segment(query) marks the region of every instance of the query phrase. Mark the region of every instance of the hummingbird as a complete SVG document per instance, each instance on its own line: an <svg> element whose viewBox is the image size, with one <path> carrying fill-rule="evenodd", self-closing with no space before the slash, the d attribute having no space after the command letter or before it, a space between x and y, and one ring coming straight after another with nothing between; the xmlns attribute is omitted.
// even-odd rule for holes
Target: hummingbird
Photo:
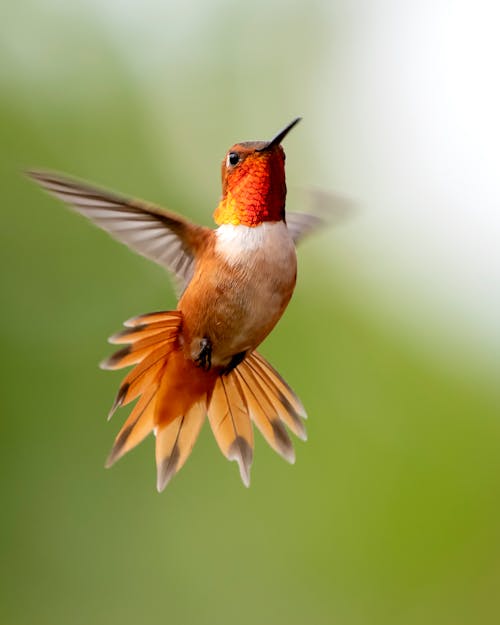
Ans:
<svg viewBox="0 0 500 625"><path fill-rule="evenodd" d="M124 329L110 337L110 343L124 346L101 363L103 369L114 370L134 366L122 381L108 417L118 409L138 399L116 437L105 466L111 466L152 432L156 435L157 490L161 492L188 459L207 415L214 436L221 451L227 459L237 462L244 486L249 486L254 444L253 423L273 449L291 464L295 463L295 453L288 431L306 441L306 413L299 398L279 374L256 349L271 331L284 313L295 287L297 271L296 244L322 222L313 214L286 213L285 155L281 142L301 119L296 118L270 140L240 142L231 147L222 161L222 196L214 213L215 229L197 225L179 215L142 200L128 198L53 172L35 170L26 172L46 190L138 253L154 261L173 273L178 283L180 296L176 310L142 314L124 322Z"/></svg>

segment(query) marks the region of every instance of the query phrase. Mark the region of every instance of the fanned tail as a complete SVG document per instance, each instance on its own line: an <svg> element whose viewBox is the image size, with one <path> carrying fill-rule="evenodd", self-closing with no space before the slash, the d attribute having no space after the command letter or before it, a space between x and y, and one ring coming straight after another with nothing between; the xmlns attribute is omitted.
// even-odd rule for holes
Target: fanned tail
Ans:
<svg viewBox="0 0 500 625"><path fill-rule="evenodd" d="M206 371L184 356L179 340L182 323L182 314L179 310L138 316L125 322L125 329L109 338L111 343L127 345L101 363L102 368L113 370L135 365L122 381L110 413L110 418L117 408L138 400L117 436L105 466L110 466L154 431L156 435L157 488L161 492L186 461L196 441L207 413L214 436L223 454L238 463L241 478L245 486L249 486L254 444L252 420L272 448L291 464L296 460L288 429L304 441L306 436L303 420L307 417L299 399L283 379L259 353L253 352L227 374L216 368Z"/></svg>
<svg viewBox="0 0 500 625"><path fill-rule="evenodd" d="M254 352L228 374L219 376L215 384L208 410L209 421L216 440L223 454L230 460L235 460L238 464L243 483L248 487L250 483L250 472L253 456L253 435L251 421L253 421L271 447L290 463L294 463L295 457L293 446L285 426L304 441L307 437L303 421L307 416L299 399L283 379L260 354Z"/></svg>
<svg viewBox="0 0 500 625"><path fill-rule="evenodd" d="M108 467L137 445L154 430L156 437L157 490L163 490L171 478L183 465L190 454L205 418L209 398L215 381L216 374L198 369L192 361L185 359L178 340L182 322L182 315L178 310L139 316L125 322L126 328L109 339L112 344L128 344L100 364L103 369L120 369L131 365L135 365L122 382L110 412L110 418L118 407L125 405L140 397L118 434L106 463Z"/></svg>

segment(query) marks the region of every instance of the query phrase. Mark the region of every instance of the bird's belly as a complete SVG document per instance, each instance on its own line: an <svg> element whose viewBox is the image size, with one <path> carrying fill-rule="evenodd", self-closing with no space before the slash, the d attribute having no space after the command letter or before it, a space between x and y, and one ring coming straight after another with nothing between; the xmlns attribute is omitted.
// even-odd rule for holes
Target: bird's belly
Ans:
<svg viewBox="0 0 500 625"><path fill-rule="evenodd" d="M219 295L216 305L224 315L216 314L213 319L216 323L211 325L211 332L214 337L214 359L219 359L223 362L235 354L254 349L260 344L276 324L282 315L291 297L295 282L295 274L289 274L278 281L260 272L256 272L254 279L241 283L229 285L224 295Z"/></svg>
<svg viewBox="0 0 500 625"><path fill-rule="evenodd" d="M204 263L194 276L179 305L184 315L186 347L192 359L197 359L203 339L209 339L211 348L211 365L225 367L235 355L255 349L273 328L281 317L292 295L296 278L296 261L295 248L284 223L268 225L261 245L253 246L244 240L245 245L219 246L212 263Z"/></svg>

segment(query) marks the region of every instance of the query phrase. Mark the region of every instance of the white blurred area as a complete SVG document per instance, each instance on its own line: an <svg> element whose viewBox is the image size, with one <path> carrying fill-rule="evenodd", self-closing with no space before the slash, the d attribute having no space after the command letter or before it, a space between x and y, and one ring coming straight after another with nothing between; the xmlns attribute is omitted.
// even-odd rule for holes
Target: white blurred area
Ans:
<svg viewBox="0 0 500 625"><path fill-rule="evenodd" d="M363 216L346 235L346 248L355 243L358 256L351 256L351 269L370 285L372 293L381 291L383 314L404 330L411 329L424 348L436 349L439 343L460 346L485 365L484 372L497 376L500 353L500 119L500 4L492 2L441 1L431 2L372 2L350 13L349 46L346 58L334 44L330 58L337 81L328 79L329 69L324 67L323 118L332 130L331 140L336 152L335 136L339 136L347 158L340 166L342 182L360 202ZM328 171L322 171L322 182L328 181ZM324 159L329 154L323 143ZM344 58L339 69L338 57Z"/></svg>
<svg viewBox="0 0 500 625"><path fill-rule="evenodd" d="M204 61L197 46L216 45L202 29L218 13L232 31L219 30L213 37L224 37L218 63L240 59L242 75L235 71L234 93L221 92L218 107L228 107L228 118L244 139L248 126L270 133L299 113L305 117L289 154L290 186L309 185L340 191L355 199L360 211L352 224L331 236L331 250L342 249L348 280L356 280L356 294L380 310L381 317L416 339L415 343L433 349L439 341L445 358L455 359L454 346L467 352L497 376L500 353L500 106L500 4L494 1L426 0L420 2L377 0L360 2L335 2L309 5L324 21L317 35L323 46L307 72L307 84L301 85L305 73L279 75L278 87L290 81L289 106L262 104L273 96L259 93L259 71L280 71L280 64L266 58L276 54L284 65L301 54L300 42L287 37L288 18L301 13L305 3L274 2L231 11L227 2L150 3L153 13L158 10L156 25L132 2L118 12L128 29L150 34L148 48L130 44L130 37L118 37L152 93L162 93L171 104L179 84L182 98L184 81L169 73L165 85L157 85L158 70L182 61L187 79L192 78L191 94L196 97ZM115 3L107 3L108 26L120 34ZM201 125L208 127L201 102L194 106L203 121L194 123L196 131L203 135ZM306 40L314 29L305 17ZM304 145L306 167L296 149ZM206 141L212 140L210 129L205 131ZM165 127L176 122L163 118ZM238 121L230 107L240 111ZM166 26L174 20L175 32ZM210 94L207 107L214 105Z"/></svg>
<svg viewBox="0 0 500 625"><path fill-rule="evenodd" d="M500 332L500 4L494 1L424 0L420 2L380 0L316 2L274 0L245 3L190 1L81 0L70 5L58 0L44 0L44 12L94 21L120 54L140 87L151 121L151 136L157 146L159 165L165 152L177 145L178 173L192 166L202 195L217 199L219 160L231 141L266 137L299 114L305 121L287 139L289 187L314 186L343 193L356 201L359 211L352 223L321 239L325 255L331 250L355 295L418 345L435 350L453 361L456 348L484 367L485 377L498 375ZM19 47L20 56L29 57L29 38L20 46L13 28L10 45Z"/></svg>

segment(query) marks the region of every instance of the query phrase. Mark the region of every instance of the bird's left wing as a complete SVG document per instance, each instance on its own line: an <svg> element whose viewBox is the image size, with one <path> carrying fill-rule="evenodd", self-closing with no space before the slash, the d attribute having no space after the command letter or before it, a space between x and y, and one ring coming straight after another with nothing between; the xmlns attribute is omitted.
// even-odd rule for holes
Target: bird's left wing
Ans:
<svg viewBox="0 0 500 625"><path fill-rule="evenodd" d="M154 205L138 199L130 199L56 173L40 171L30 171L26 173L53 195L62 200L79 213L88 218L115 238L140 254L154 261L175 274L182 291L193 276L195 253L206 237L208 229L194 224L179 216Z"/></svg>
<svg viewBox="0 0 500 625"><path fill-rule="evenodd" d="M323 228L341 223L351 216L355 213L355 206L353 202L345 197L328 192L313 190L307 192L307 202L310 206L310 212L306 213L294 212L286 212L286 223L293 240L296 245L304 238L310 234Z"/></svg>

